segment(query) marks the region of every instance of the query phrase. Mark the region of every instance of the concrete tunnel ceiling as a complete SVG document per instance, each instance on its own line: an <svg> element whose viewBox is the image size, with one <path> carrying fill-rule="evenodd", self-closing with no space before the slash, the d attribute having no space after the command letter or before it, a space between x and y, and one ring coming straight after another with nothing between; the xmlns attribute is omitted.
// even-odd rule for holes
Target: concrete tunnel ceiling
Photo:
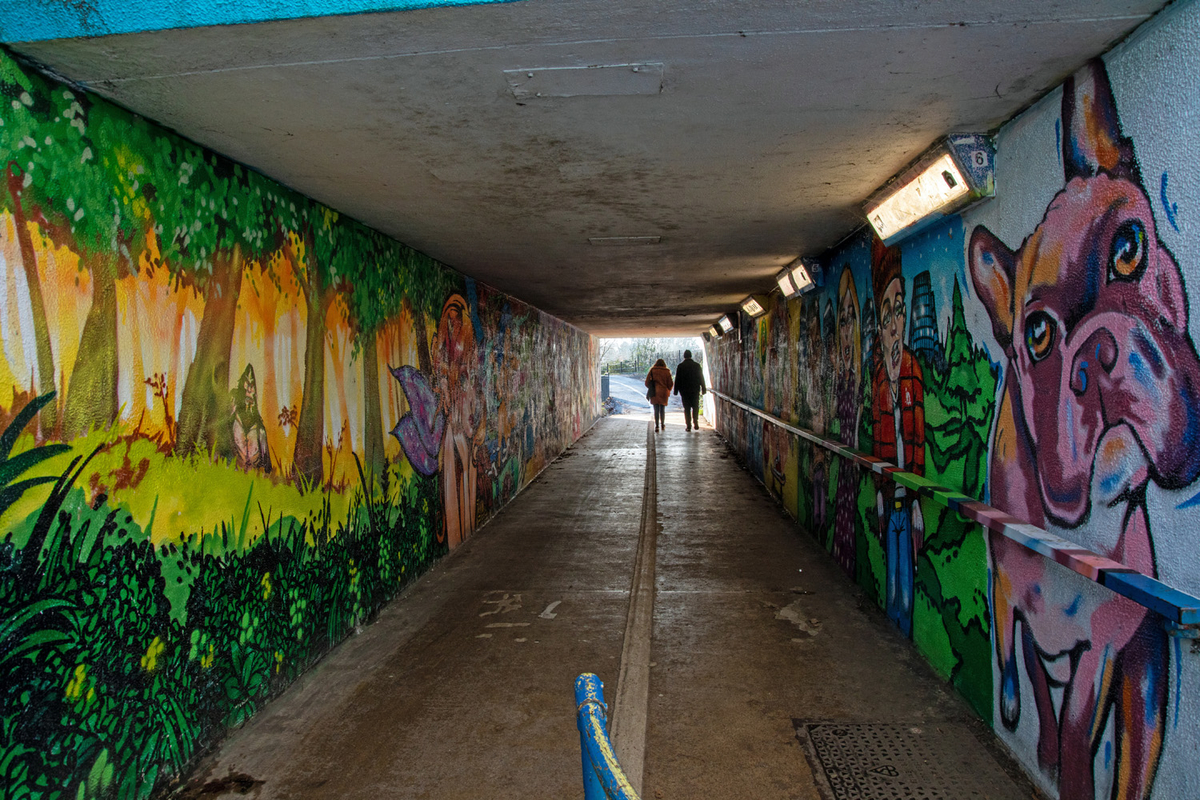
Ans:
<svg viewBox="0 0 1200 800"><path fill-rule="evenodd" d="M768 289L777 270L800 253L816 254L859 227L858 203L940 136L950 132L993 130L1089 59L1109 48L1165 4L1161 2L1066 0L898 2L890 0L635 2L627 0L523 0L513 3L448 7L18 43L12 47L53 71L277 179L458 269L600 336L697 334L749 293ZM589 238L661 237L657 244L590 244ZM555 69L617 65L613 70Z"/></svg>

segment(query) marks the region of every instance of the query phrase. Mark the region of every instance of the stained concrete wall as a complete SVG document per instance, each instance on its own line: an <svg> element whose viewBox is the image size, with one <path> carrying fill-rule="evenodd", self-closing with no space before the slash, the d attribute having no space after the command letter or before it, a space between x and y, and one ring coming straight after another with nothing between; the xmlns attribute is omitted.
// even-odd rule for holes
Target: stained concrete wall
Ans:
<svg viewBox="0 0 1200 800"><path fill-rule="evenodd" d="M717 389L758 408L985 502L1184 591L1200 594L1200 365L1194 287L1200 283L1200 4L1176 4L998 132L996 197L887 249L864 233L821 258L823 286L796 301L773 296L768 315L707 346ZM1194 754L1200 746L1200 656L1191 644L1167 635L1157 615L935 503L725 403L719 403L717 424L755 473L973 705L1047 793L1063 798L1200 797Z"/></svg>
<svg viewBox="0 0 1200 800"><path fill-rule="evenodd" d="M599 415L595 339L242 167L89 95L43 78L0 52L0 151L7 156L0 200L0 478L0 760L4 797L143 797L169 783L214 740L243 721L515 495Z"/></svg>

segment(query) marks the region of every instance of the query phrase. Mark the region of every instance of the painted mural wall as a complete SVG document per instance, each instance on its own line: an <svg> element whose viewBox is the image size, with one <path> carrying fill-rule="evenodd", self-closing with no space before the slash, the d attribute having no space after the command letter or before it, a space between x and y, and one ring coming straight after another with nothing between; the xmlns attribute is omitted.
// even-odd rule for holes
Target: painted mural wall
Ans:
<svg viewBox="0 0 1200 800"><path fill-rule="evenodd" d="M0 52L0 153L4 156L0 208L0 714L0 777L5 798L145 797L168 782L227 729L242 722L448 550L463 541L590 425L599 414L595 339L243 168L93 97L44 79Z"/></svg>
<svg viewBox="0 0 1200 800"><path fill-rule="evenodd" d="M1194 595L1200 592L1200 365L1196 300L1200 260L1200 3L1174 5L1103 59L1096 60L999 132L995 198L888 248L865 232L822 258L819 289L789 302L776 293L766 316L707 346L717 388L749 404L974 497ZM719 403L717 425L759 477L986 720L1046 792L1065 799L1200 797L1200 646L1167 634L1159 616L929 501L726 403Z"/></svg>

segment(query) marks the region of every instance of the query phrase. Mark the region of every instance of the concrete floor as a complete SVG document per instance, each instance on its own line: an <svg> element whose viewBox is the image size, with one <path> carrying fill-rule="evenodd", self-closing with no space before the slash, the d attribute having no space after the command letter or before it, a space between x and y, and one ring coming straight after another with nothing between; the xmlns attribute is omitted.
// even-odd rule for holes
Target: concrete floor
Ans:
<svg viewBox="0 0 1200 800"><path fill-rule="evenodd" d="M610 706L615 693L641 514L648 414L604 418L482 530L396 600L362 633L346 642L218 749L200 768L192 787L236 773L255 779L252 792L259 798L565 798L582 796L572 685L577 674L592 670L604 680ZM733 459L710 427L687 434L676 412L656 438L659 530L643 798L820 798L793 721L893 722L983 730L961 701L927 669L909 645ZM1028 798L1029 788L997 768L996 798ZM970 735L961 746L992 759L990 749Z"/></svg>

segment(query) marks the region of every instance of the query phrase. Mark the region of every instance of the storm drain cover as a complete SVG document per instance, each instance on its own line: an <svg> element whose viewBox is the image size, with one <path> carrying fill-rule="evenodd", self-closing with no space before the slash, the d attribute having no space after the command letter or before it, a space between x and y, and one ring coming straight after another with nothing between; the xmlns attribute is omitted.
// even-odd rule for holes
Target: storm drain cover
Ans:
<svg viewBox="0 0 1200 800"><path fill-rule="evenodd" d="M798 723L797 733L806 745L815 770L823 774L831 800L949 800L1015 798L1025 796L966 727L952 722L915 725L885 724Z"/></svg>

